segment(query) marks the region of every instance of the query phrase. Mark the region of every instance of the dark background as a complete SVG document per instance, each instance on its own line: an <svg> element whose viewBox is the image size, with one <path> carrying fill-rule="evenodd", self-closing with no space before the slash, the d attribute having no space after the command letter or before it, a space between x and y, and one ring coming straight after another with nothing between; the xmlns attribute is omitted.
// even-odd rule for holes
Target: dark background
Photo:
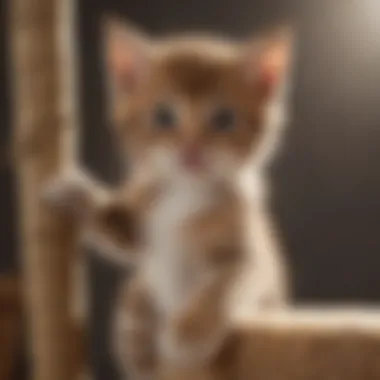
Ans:
<svg viewBox="0 0 380 380"><path fill-rule="evenodd" d="M81 0L79 6L81 99L83 110L83 161L98 176L112 183L120 179L120 165L106 118L105 107L104 80L99 39L99 24L101 12L110 11L121 13L152 33L192 30L220 31L237 36L244 36L266 25L289 19L293 20L297 26L300 38L296 60L294 91L291 101L292 117L288 127L282 152L273 166L273 207L294 274L294 289L297 302L334 302L380 303L380 39L380 3L375 0L285 1L277 0L150 0L107 1ZM88 255L92 286L92 300L93 362L97 369L98 379L115 378L106 348L109 311L112 306L115 288L123 273L92 255ZM1 158L0 171L0 267L2 271L17 267L16 219L11 168ZM7 147L6 138L10 134L9 77L6 68L6 40L2 32L0 57L1 147ZM4 25L4 12L0 12L0 28Z"/></svg>

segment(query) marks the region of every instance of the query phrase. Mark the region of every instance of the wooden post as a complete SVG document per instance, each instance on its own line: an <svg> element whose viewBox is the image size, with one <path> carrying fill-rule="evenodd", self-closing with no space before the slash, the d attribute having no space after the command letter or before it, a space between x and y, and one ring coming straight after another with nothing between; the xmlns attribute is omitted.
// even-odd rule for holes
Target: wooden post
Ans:
<svg viewBox="0 0 380 380"><path fill-rule="evenodd" d="M20 298L20 281L18 276L0 274L0 358L0 380L11 380L14 375L20 351L23 334L23 326L22 321L23 317L22 306Z"/></svg>
<svg viewBox="0 0 380 380"><path fill-rule="evenodd" d="M14 142L19 201L20 245L23 261L26 307L30 332L30 350L34 380L73 380L78 369L77 344L75 329L70 313L70 274L76 250L76 227L72 220L65 220L44 207L40 201L41 190L46 180L63 169L73 157L76 139L76 118L73 67L74 50L72 46L72 2L68 0L11 0L10 5L10 26L14 105Z"/></svg>

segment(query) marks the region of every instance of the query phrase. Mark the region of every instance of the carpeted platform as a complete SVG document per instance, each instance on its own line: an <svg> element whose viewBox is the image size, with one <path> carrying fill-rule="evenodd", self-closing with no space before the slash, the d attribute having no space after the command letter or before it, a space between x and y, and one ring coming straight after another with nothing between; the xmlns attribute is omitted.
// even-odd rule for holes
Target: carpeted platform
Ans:
<svg viewBox="0 0 380 380"><path fill-rule="evenodd" d="M295 310L278 314L263 314L255 318L243 317L236 323L236 328L226 346L217 359L206 368L196 368L184 370L170 369L164 375L165 380L276 380L380 380L380 309L351 309Z"/></svg>

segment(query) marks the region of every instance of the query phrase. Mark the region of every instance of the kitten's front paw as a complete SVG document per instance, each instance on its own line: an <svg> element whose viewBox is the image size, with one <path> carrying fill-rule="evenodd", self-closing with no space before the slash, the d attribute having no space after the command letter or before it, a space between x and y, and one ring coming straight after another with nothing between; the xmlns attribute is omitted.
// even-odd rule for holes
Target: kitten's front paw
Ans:
<svg viewBox="0 0 380 380"><path fill-rule="evenodd" d="M160 341L160 351L164 361L171 363L178 367L187 368L206 364L212 360L219 351L225 339L225 335L215 338L202 340L194 342L188 342L182 341L172 332L167 332L162 335Z"/></svg>
<svg viewBox="0 0 380 380"><path fill-rule="evenodd" d="M166 332L161 335L159 343L160 354L164 361L174 365L178 367L189 367L195 362L194 353L189 351L189 347L182 346L175 335L170 332Z"/></svg>
<svg viewBox="0 0 380 380"><path fill-rule="evenodd" d="M64 212L77 217L85 217L90 210L92 201L92 192L90 187L85 178L78 175L73 175L71 176L59 176L49 180L43 188L41 196L42 202L52 208L61 212Z"/></svg>

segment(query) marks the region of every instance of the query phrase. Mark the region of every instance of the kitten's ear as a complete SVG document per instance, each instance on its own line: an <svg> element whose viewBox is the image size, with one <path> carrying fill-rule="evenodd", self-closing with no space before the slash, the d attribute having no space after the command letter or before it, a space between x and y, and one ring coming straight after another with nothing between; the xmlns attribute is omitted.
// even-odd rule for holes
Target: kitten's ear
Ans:
<svg viewBox="0 0 380 380"><path fill-rule="evenodd" d="M136 85L146 74L148 67L150 52L150 41L144 34L133 27L113 17L108 17L103 18L104 45L106 65L110 75L113 85L119 90L123 90L128 92L133 90Z"/></svg>
<svg viewBox="0 0 380 380"><path fill-rule="evenodd" d="M282 82L289 69L293 53L294 41L294 31L289 27L281 27L265 35L250 42L247 47L245 54L245 68L248 80L253 81L261 88L265 96L271 96Z"/></svg>

